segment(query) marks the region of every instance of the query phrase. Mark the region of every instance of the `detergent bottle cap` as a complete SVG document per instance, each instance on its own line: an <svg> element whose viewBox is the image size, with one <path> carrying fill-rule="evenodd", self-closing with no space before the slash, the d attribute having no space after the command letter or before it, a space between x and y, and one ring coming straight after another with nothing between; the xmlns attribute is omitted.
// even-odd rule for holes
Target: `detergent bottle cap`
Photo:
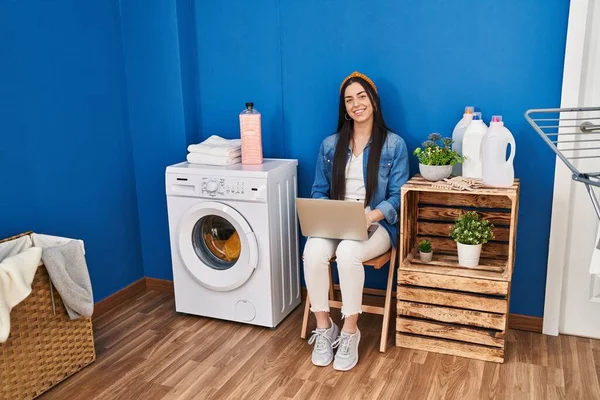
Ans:
<svg viewBox="0 0 600 400"><path fill-rule="evenodd" d="M483 119L481 117L481 112L474 112L473 116L473 120L479 120Z"/></svg>

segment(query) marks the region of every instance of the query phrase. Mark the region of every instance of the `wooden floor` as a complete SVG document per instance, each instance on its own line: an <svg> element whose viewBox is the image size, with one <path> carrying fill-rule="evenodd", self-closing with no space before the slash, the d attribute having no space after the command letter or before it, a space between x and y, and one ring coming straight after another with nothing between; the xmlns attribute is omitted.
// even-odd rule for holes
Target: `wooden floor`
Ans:
<svg viewBox="0 0 600 400"><path fill-rule="evenodd" d="M336 372L331 366L323 368L313 366L310 361L311 347L299 337L302 316L300 306L276 330L175 313L173 295L148 291L96 320L94 324L97 361L41 396L42 399L248 399L306 398L453 399L600 399L600 341L568 336L553 337L521 331L509 331L506 363L499 364L398 348L391 342L386 354L377 352L381 317L363 314L359 323L362 333L359 364L349 372ZM333 314L334 320L339 321L339 314Z"/></svg>

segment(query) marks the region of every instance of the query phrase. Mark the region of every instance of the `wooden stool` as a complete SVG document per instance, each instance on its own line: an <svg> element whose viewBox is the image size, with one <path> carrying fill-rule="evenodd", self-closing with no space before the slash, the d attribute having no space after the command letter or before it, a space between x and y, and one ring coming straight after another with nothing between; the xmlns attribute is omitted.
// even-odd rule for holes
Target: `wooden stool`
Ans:
<svg viewBox="0 0 600 400"><path fill-rule="evenodd" d="M364 305L362 305L362 312L383 315L380 348L380 352L385 352L387 345L388 330L391 317L390 307L391 307L393 278L396 262L396 258L397 250L393 246L389 251L380 256L364 262L363 265L372 267L376 269L381 269L385 264L389 262L389 268L384 307ZM335 255L329 262L330 285L329 298L329 308L342 309L342 302L334 300L334 286L332 276L332 269L331 264L335 259ZM310 314L310 300L307 293L301 332L301 338L305 339L307 335L309 314Z"/></svg>

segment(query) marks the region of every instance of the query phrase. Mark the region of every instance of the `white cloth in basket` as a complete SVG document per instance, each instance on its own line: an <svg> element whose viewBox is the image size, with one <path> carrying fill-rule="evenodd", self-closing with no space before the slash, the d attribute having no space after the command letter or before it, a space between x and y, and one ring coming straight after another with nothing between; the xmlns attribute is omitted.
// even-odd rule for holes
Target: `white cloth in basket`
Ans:
<svg viewBox="0 0 600 400"><path fill-rule="evenodd" d="M92 286L85 257L84 241L69 238L33 233L33 245L43 248L42 261L45 265L53 284L56 288L62 299L70 319L76 319L80 317L91 317L94 307Z"/></svg>
<svg viewBox="0 0 600 400"><path fill-rule="evenodd" d="M0 262L6 258L20 253L32 247L33 243L30 235L26 235L15 239L0 243Z"/></svg>
<svg viewBox="0 0 600 400"><path fill-rule="evenodd" d="M6 258L0 262L0 343L5 342L8 338L10 331L10 311L30 294L32 289L31 286L41 259L42 249L37 247L32 247L20 253Z"/></svg>
<svg viewBox="0 0 600 400"><path fill-rule="evenodd" d="M34 246L44 248L62 246L68 243L73 240L79 241L83 252L85 254L84 244L83 240L57 236L42 234L32 233L32 242Z"/></svg>

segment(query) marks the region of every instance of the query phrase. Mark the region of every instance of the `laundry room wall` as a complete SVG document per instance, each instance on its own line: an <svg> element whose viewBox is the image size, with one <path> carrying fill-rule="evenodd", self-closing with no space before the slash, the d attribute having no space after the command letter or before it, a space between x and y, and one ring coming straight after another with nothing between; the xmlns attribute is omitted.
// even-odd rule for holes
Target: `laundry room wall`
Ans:
<svg viewBox="0 0 600 400"><path fill-rule="evenodd" d="M139 214L141 240L145 275L151 277L171 280L172 276L165 188L165 169L169 164L185 161L187 144L197 142L198 112L196 104L197 91L193 2L189 0L120 0L123 37L123 48L127 78L127 91Z"/></svg>
<svg viewBox="0 0 600 400"><path fill-rule="evenodd" d="M262 121L263 151L265 157L282 157L285 153L287 138L283 130L282 84L281 67L282 48L280 43L279 0L263 0L254 2L234 1L217 2L195 1L198 80L200 87L198 94L198 104L201 116L200 133L204 139L212 134L228 138L239 138L239 114L245 107L245 102L253 102L255 107L261 114ZM303 116L309 119L312 112L309 107Z"/></svg>
<svg viewBox="0 0 600 400"><path fill-rule="evenodd" d="M0 1L0 157L0 238L31 230L36 232L82 239L85 244L87 261L93 287L94 299L98 301L128 285L144 275L141 255L135 181L132 162L122 46L118 2L94 1L57 0L36 2Z"/></svg>
<svg viewBox="0 0 600 400"><path fill-rule="evenodd" d="M0 2L0 136L0 167L4 173L0 201L0 237L29 230L85 239L96 302L144 275L172 280L163 169L168 165L185 159L187 145L215 134L230 138L239 137L238 114L249 100L263 115L264 156L299 159L299 195L308 197L314 174L316 153L322 139L335 131L339 84L346 75L357 69L374 79L380 91L385 118L390 128L404 137L411 152L433 131L449 136L465 105L477 106L488 123L492 114L501 114L517 140L516 175L522 182L518 240L511 312L541 316L543 311L554 158L522 117L526 109L559 106L568 10L568 1L554 0L545 2L521 1L398 2L387 0L368 5L358 0L342 2L286 2L279 0L203 2L195 0L122 0L81 2L58 0L51 2ZM384 271L367 271L367 286L384 287ZM417 173L416 159L411 155L411 173Z"/></svg>
<svg viewBox="0 0 600 400"><path fill-rule="evenodd" d="M375 81L380 92L385 119L392 130L404 137L411 153L432 131L449 136L467 104L477 107L487 124L493 114L501 114L518 143L514 170L522 185L516 263L510 312L536 316L543 316L544 295L553 180L554 158L522 116L528 108L559 106L569 2L558 0L540 2L511 0L501 2L466 0L455 2L399 2L390 0L367 4L357 0L341 2L265 0L251 3L241 1L195 2L200 124L201 139L215 133L230 138L239 136L237 116L245 101L253 101L264 116L265 151L268 156L299 159L299 195L308 197L313 179L316 155L321 140L336 130L339 83L354 69L365 73ZM367 271L366 286L384 288L385 271ZM411 155L411 175L419 171L416 159Z"/></svg>
<svg viewBox="0 0 600 400"><path fill-rule="evenodd" d="M282 133L281 83L280 66L280 51L278 27L272 23L277 20L277 1L251 3L242 2L229 9L219 2L196 2L192 0L168 1L120 0L121 6L131 129L140 218L140 224L145 274L149 277L172 280L172 271L164 179L165 166L186 160L188 144L195 143L213 134L228 138L239 137L239 113L250 100L262 114L264 156L269 157L283 157L285 139ZM229 41L211 40L214 26L224 27L243 24L248 13L262 16L249 29L252 45L242 45L249 40L244 32ZM207 26L199 21L210 16L212 23Z"/></svg>

